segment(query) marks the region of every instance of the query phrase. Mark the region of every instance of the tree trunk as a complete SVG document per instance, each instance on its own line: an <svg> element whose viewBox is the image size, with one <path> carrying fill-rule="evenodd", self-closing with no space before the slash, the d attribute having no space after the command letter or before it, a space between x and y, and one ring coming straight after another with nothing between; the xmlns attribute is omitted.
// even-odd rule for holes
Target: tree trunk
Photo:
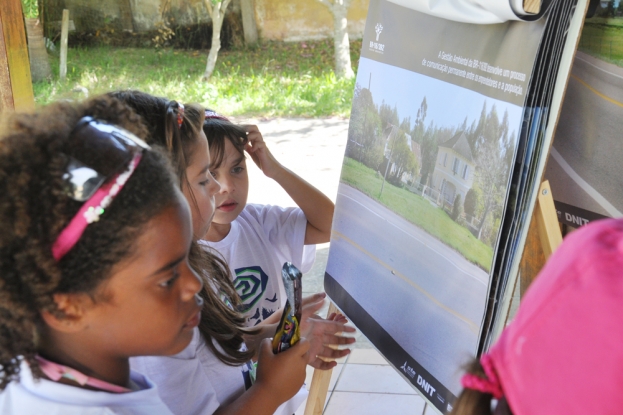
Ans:
<svg viewBox="0 0 623 415"><path fill-rule="evenodd" d="M222 2L218 2L211 7L212 12L210 16L212 20L212 36L211 49L210 49L207 61L206 69L202 78L205 81L209 80L214 71L218 55L221 45L220 35L223 22L225 16L225 12L230 0L225 0ZM207 2L212 0L204 0Z"/></svg>
<svg viewBox="0 0 623 415"><path fill-rule="evenodd" d="M119 2L120 18L123 30L134 32L133 12L132 7L131 0L123 0Z"/></svg>
<svg viewBox="0 0 623 415"><path fill-rule="evenodd" d="M351 64L349 38L347 28L347 17L348 5L350 2L344 0L343 4L336 4L331 8L334 16L334 38L335 60L335 75L339 78L344 78L351 79L354 75Z"/></svg>
<svg viewBox="0 0 623 415"><path fill-rule="evenodd" d="M242 20L245 43L250 46L257 44L258 40L258 33L257 26L255 18L255 6L253 0L240 0L241 8Z"/></svg>
<svg viewBox="0 0 623 415"><path fill-rule="evenodd" d="M34 19L26 18L26 30L28 38L28 47L30 58L30 64L32 80L34 82L40 81L51 77L51 69L43 37L43 27L39 19Z"/></svg>

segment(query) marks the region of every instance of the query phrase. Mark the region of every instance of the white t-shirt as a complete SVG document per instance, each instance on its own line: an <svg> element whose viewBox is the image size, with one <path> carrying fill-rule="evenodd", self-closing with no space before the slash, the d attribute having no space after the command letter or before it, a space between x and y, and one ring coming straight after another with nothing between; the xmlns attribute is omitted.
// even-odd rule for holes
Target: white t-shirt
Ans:
<svg viewBox="0 0 623 415"><path fill-rule="evenodd" d="M248 326L255 326L285 305L285 294L281 274L282 265L286 262L292 262L302 273L309 272L315 259L315 245L304 245L307 220L301 208L284 208L278 206L247 204L239 216L232 222L230 231L224 239L218 242L199 241L222 254L228 263L234 278L234 285L243 302Z"/></svg>
<svg viewBox="0 0 623 415"><path fill-rule="evenodd" d="M149 379L137 372L131 371L131 381L141 389L126 393L114 393L84 389L51 381L46 379L34 380L28 364L22 363L20 370L20 380L11 382L0 395L0 414L7 415L173 415L159 397L157 387Z"/></svg>
<svg viewBox="0 0 623 415"><path fill-rule="evenodd" d="M229 402L239 396L246 390L244 377L242 368L225 365L209 350L200 335L199 330L195 327L192 342L180 353L173 356L158 356L136 357L130 359L132 369L139 371L147 376L158 385L161 398L175 415L210 415L220 406Z"/></svg>
<svg viewBox="0 0 623 415"><path fill-rule="evenodd" d="M144 373L158 385L161 398L175 415L211 415L221 406L227 405L243 394L250 385L250 380L247 365L239 366L230 366L223 363L217 358L207 346L196 328L192 340L185 350L174 356L135 357L130 359L131 367ZM290 415L295 412L308 395L304 386L295 396L280 407L274 414Z"/></svg>

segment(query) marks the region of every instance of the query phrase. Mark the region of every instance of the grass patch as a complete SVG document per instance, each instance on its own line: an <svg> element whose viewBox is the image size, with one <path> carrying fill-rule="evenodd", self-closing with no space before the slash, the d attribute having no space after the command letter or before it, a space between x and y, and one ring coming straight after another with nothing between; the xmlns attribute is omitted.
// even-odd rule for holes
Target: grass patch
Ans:
<svg viewBox="0 0 623 415"><path fill-rule="evenodd" d="M341 180L351 186L356 188L440 240L447 245L456 250L468 260L489 273L493 256L493 249L477 239L465 228L457 224L442 210L431 205L426 199L407 190L396 187L386 182L384 186L382 196L378 198L383 178L379 176L373 170L353 159L345 158L342 173Z"/></svg>
<svg viewBox="0 0 623 415"><path fill-rule="evenodd" d="M255 48L243 48L220 51L213 78L208 82L201 81L207 58L207 51L166 50L99 47L68 49L67 82L47 81L34 84L35 101L42 105L61 99L81 98L79 87L86 88L93 95L111 90L133 88L184 102L197 102L228 115L299 116L315 117L322 116L349 116L355 80L336 79L333 72L333 51L332 40L325 41L292 43L276 42L265 43ZM351 59L355 70L358 63L361 41L351 42ZM51 57L54 70L54 79L58 79L58 57Z"/></svg>
<svg viewBox="0 0 623 415"><path fill-rule="evenodd" d="M615 64L619 66L623 66L623 18L592 18L585 22L580 40L579 49L584 52L605 61Z"/></svg>

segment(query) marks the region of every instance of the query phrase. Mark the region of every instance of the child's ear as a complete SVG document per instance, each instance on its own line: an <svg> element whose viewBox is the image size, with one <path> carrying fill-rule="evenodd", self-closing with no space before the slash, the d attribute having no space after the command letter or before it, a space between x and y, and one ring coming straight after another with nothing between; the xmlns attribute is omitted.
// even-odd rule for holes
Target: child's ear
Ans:
<svg viewBox="0 0 623 415"><path fill-rule="evenodd" d="M41 316L45 323L52 329L62 332L69 333L81 331L86 326L86 314L93 302L89 296L83 293L71 293L67 294L54 294L53 298L58 311L56 314L46 310L41 311Z"/></svg>

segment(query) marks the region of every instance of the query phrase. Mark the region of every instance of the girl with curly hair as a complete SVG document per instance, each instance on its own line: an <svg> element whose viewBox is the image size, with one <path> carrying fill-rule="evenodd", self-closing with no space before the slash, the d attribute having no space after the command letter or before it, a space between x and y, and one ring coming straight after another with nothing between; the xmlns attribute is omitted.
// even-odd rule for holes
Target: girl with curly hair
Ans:
<svg viewBox="0 0 623 415"><path fill-rule="evenodd" d="M147 131L135 113L117 101L107 98L98 98L79 105L57 103L33 114L19 114L9 117L0 129L0 309L0 414L49 413L79 414L102 413L147 414L171 414L158 395L155 385L146 377L130 370L129 357L139 355L172 355L187 347L200 320L202 282L189 266L188 257L192 237L189 206L177 186L166 157L148 147L141 139L146 138Z"/></svg>

